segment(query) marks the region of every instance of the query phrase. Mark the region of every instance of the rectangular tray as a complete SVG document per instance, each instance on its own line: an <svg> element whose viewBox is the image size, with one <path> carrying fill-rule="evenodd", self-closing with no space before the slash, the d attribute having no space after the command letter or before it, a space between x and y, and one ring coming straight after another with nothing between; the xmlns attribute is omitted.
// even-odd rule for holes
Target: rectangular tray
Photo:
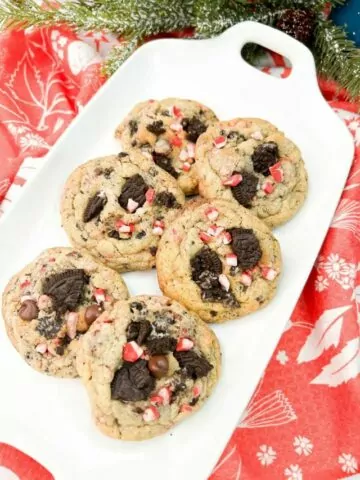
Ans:
<svg viewBox="0 0 360 480"><path fill-rule="evenodd" d="M303 154L309 175L309 195L304 207L294 219L275 231L282 247L284 268L277 296L268 307L246 318L214 327L223 349L223 372L217 389L201 411L161 437L140 443L127 443L110 439L99 433L92 423L87 395L79 381L49 378L29 368L15 351L6 336L2 321L0 325L0 374L1 384L0 441L10 443L39 460L52 472L57 480L85 479L89 480L125 478L155 480L161 478L175 480L202 480L208 476L221 453L265 368L303 288L324 238L340 196L353 156L353 142L346 128L324 101L318 89L312 55L304 46L282 33L259 24L247 22L236 25L215 39L199 41L191 40L157 40L142 46L105 85L73 123L51 151L38 174L24 188L23 194L0 223L0 287L2 291L10 276L46 247L69 244L60 224L59 201L64 182L73 169L90 158L119 151L119 144L112 138L115 127L137 102L150 98L181 97L195 99L211 107L222 120L237 117L262 117L274 123L298 144ZM241 46L250 41L261 44L288 57L293 65L292 73L286 80L268 76L247 64L240 55ZM132 294L159 293L155 271L127 273L124 277Z"/></svg>

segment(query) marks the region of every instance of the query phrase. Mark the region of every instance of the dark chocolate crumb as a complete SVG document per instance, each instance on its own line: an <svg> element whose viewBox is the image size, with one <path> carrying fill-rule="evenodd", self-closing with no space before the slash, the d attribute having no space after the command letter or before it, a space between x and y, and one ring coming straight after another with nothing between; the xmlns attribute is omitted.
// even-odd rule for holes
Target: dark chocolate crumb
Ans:
<svg viewBox="0 0 360 480"><path fill-rule="evenodd" d="M162 126L164 125L162 120L157 120L152 123L147 125L146 128L147 130L157 136L162 134L166 132L166 129Z"/></svg>
<svg viewBox="0 0 360 480"><path fill-rule="evenodd" d="M146 232L143 230L140 231L135 235L136 239L140 239L146 236Z"/></svg>
<svg viewBox="0 0 360 480"><path fill-rule="evenodd" d="M157 251L157 247L155 246L153 246L149 248L150 253L152 256L156 256Z"/></svg>
<svg viewBox="0 0 360 480"><path fill-rule="evenodd" d="M129 123L130 135L133 136L138 130L138 122L135 120L130 120Z"/></svg>

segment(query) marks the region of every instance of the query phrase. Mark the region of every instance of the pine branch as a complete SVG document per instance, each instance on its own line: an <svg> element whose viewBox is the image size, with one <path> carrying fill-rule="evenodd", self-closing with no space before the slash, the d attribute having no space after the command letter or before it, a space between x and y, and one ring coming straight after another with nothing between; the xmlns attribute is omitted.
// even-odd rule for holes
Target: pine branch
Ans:
<svg viewBox="0 0 360 480"><path fill-rule="evenodd" d="M315 32L314 52L317 62L318 72L329 78L334 80L347 90L350 98L359 100L360 94L360 50L356 48L354 42L348 39L345 31L341 28L335 25L329 20L324 20L318 22Z"/></svg>
<svg viewBox="0 0 360 480"><path fill-rule="evenodd" d="M103 75L110 76L115 73L118 68L127 60L136 49L139 45L140 39L134 38L130 40L119 45L115 47L111 50L103 67Z"/></svg>

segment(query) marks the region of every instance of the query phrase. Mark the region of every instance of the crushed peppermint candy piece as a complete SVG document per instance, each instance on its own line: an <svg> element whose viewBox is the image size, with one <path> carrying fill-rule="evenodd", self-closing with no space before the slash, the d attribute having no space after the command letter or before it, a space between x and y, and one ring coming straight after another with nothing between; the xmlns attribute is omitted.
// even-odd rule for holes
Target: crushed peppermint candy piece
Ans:
<svg viewBox="0 0 360 480"><path fill-rule="evenodd" d="M272 281L277 277L278 273L276 270L270 267L261 267L261 275L267 280Z"/></svg>
<svg viewBox="0 0 360 480"><path fill-rule="evenodd" d="M165 387L165 386L161 388L160 388L157 394L161 399L161 404L164 405L169 405L170 403L172 393L169 387Z"/></svg>
<svg viewBox="0 0 360 480"><path fill-rule="evenodd" d="M21 283L20 284L20 288L22 289L27 287L31 285L31 282L27 279Z"/></svg>
<svg viewBox="0 0 360 480"><path fill-rule="evenodd" d="M180 338L176 346L176 351L187 351L192 349L194 345L194 343L191 339L187 338Z"/></svg>
<svg viewBox="0 0 360 480"><path fill-rule="evenodd" d="M201 392L201 386L199 385L195 385L193 388L193 393L194 397L196 397L200 396Z"/></svg>
<svg viewBox="0 0 360 480"><path fill-rule="evenodd" d="M178 118L181 118L183 115L181 109L177 107L174 105L172 108L172 115Z"/></svg>
<svg viewBox="0 0 360 480"><path fill-rule="evenodd" d="M127 210L131 213L135 211L139 205L139 203L135 201L131 198L129 198L127 205Z"/></svg>
<svg viewBox="0 0 360 480"><path fill-rule="evenodd" d="M225 146L227 141L226 137L222 136L221 136L214 138L214 146L219 149L224 147Z"/></svg>
<svg viewBox="0 0 360 480"><path fill-rule="evenodd" d="M163 139L158 139L155 144L154 148L155 152L161 154L165 154L169 152L171 148L169 143L167 140Z"/></svg>
<svg viewBox="0 0 360 480"><path fill-rule="evenodd" d="M222 238L223 244L227 245L231 243L232 242L232 238L230 233L226 231L223 231L222 234Z"/></svg>
<svg viewBox="0 0 360 480"><path fill-rule="evenodd" d="M256 140L263 140L264 137L263 136L261 132L262 131L256 131L251 134L251 137Z"/></svg>
<svg viewBox="0 0 360 480"><path fill-rule="evenodd" d="M67 317L66 323L67 331L67 335L68 335L70 339L74 339L76 335L76 331L77 323L79 318L79 314L75 312L70 312Z"/></svg>
<svg viewBox="0 0 360 480"><path fill-rule="evenodd" d="M182 139L175 135L175 136L172 137L170 141L171 144L176 147L181 147L182 145Z"/></svg>
<svg viewBox="0 0 360 480"><path fill-rule="evenodd" d="M103 302L105 302L105 290L100 288L95 288L93 292L93 294L97 303L99 304Z"/></svg>
<svg viewBox="0 0 360 480"><path fill-rule="evenodd" d="M272 177L277 183L281 183L284 179L284 173L281 164L281 162L277 162L277 163L270 167L269 169Z"/></svg>
<svg viewBox="0 0 360 480"><path fill-rule="evenodd" d="M170 125L170 129L177 132L182 130L183 128L180 122L175 122Z"/></svg>
<svg viewBox="0 0 360 480"><path fill-rule="evenodd" d="M47 352L47 348L48 349L46 344L45 343L42 343L38 344L35 348L35 349L38 353L43 354Z"/></svg>
<svg viewBox="0 0 360 480"><path fill-rule="evenodd" d="M199 234L199 238L205 243L207 243L211 241L211 236L209 235L205 232L200 232Z"/></svg>
<svg viewBox="0 0 360 480"><path fill-rule="evenodd" d="M191 406L187 404L182 404L184 405L181 405L180 409L180 413L188 413L192 412L192 408Z"/></svg>
<svg viewBox="0 0 360 480"><path fill-rule="evenodd" d="M153 188L149 188L146 192L145 196L146 200L149 204L152 204L154 200L155 196L155 190Z"/></svg>
<svg viewBox="0 0 360 480"><path fill-rule="evenodd" d="M229 178L225 180L222 181L222 184L225 186L235 187L236 186L243 180L242 175L238 174L234 174Z"/></svg>
<svg viewBox="0 0 360 480"><path fill-rule="evenodd" d="M134 362L138 360L142 355L143 354L143 350L135 341L131 341L131 342L126 343L123 348L123 359L126 361L130 362Z"/></svg>
<svg viewBox="0 0 360 480"><path fill-rule="evenodd" d="M116 222L116 227L120 234L121 233L133 233L135 229L135 225L132 223L127 224L122 220L121 219Z"/></svg>
<svg viewBox="0 0 360 480"><path fill-rule="evenodd" d="M187 161L183 163L182 167L181 167L183 171L187 172L190 171L191 167L191 164Z"/></svg>
<svg viewBox="0 0 360 480"><path fill-rule="evenodd" d="M191 158L195 158L195 144L191 142L190 141L187 145L188 156Z"/></svg>
<svg viewBox="0 0 360 480"><path fill-rule="evenodd" d="M205 214L208 219L214 221L212 220L216 220L219 215L219 211L214 207L210 207L205 210Z"/></svg>
<svg viewBox="0 0 360 480"><path fill-rule="evenodd" d="M145 422L151 422L157 420L160 416L160 414L158 410L155 406L149 406L151 407L147 407L144 412L142 417Z"/></svg>
<svg viewBox="0 0 360 480"><path fill-rule="evenodd" d="M186 149L182 149L179 155L179 159L182 161L183 161L187 160L189 156L187 151Z"/></svg>
<svg viewBox="0 0 360 480"><path fill-rule="evenodd" d="M162 397L161 397L158 395L153 395L150 397L150 401L151 405L161 405L163 401Z"/></svg>
<svg viewBox="0 0 360 480"><path fill-rule="evenodd" d="M219 283L220 283L225 290L225 291L229 291L230 287L230 282L228 278L225 274L220 274L218 278Z"/></svg>
<svg viewBox="0 0 360 480"><path fill-rule="evenodd" d="M252 276L247 273L242 273L240 277L240 282L245 286L250 286L252 282Z"/></svg>
<svg viewBox="0 0 360 480"><path fill-rule="evenodd" d="M153 225L153 229L152 231L155 235L159 235L160 236L163 234L165 226L165 223L161 220L156 220Z"/></svg>
<svg viewBox="0 0 360 480"><path fill-rule="evenodd" d="M237 256L233 253L228 253L230 254L226 254L226 261L227 265L236 267L238 263L238 261Z"/></svg>
<svg viewBox="0 0 360 480"><path fill-rule="evenodd" d="M271 194L273 192L274 188L273 184L267 181L262 185L262 190L267 194Z"/></svg>
<svg viewBox="0 0 360 480"><path fill-rule="evenodd" d="M216 225L212 225L208 228L207 233L210 235L214 237L218 237L224 230L224 227L221 227Z"/></svg>

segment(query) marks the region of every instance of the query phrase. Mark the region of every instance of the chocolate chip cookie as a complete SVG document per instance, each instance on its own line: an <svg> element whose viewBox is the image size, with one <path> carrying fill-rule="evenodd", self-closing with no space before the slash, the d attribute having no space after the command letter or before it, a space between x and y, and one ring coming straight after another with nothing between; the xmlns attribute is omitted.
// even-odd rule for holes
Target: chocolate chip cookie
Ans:
<svg viewBox="0 0 360 480"><path fill-rule="evenodd" d="M186 195L191 195L197 192L197 177L194 166L195 158L195 145L199 135L205 132L208 126L217 120L215 114L207 107L195 101L175 98L169 98L159 101L151 100L137 104L117 129L115 134L121 141L124 150L139 149L159 166L177 180L180 187Z"/></svg>
<svg viewBox="0 0 360 480"><path fill-rule="evenodd" d="M155 265L155 256L159 240L167 224L177 215L185 200L184 195L174 179L138 152L127 153L123 152L117 155L92 160L78 167L70 176L65 186L61 209L63 226L73 245L85 250L106 265L119 271L143 270L151 268Z"/></svg>
<svg viewBox="0 0 360 480"><path fill-rule="evenodd" d="M205 321L218 323L248 314L266 305L275 294L281 267L281 256L279 244L266 225L242 206L223 200L198 200L190 203L168 228L162 238L158 249L156 263L159 285L164 294L180 302L187 308L195 312Z"/></svg>
<svg viewBox="0 0 360 480"><path fill-rule="evenodd" d="M97 318L116 301L128 298L128 291L120 275L94 261L91 257L69 248L60 247L46 250L10 280L3 294L2 311L7 333L15 348L30 366L46 374L62 377L77 377L75 362L79 339Z"/></svg>
<svg viewBox="0 0 360 480"><path fill-rule="evenodd" d="M301 153L294 143L285 137L275 126L264 120L248 118L244 119L240 118L225 122L220 122L210 127L198 140L196 150L196 167L199 178L199 193L206 198L222 198L249 209L270 227L274 227L287 221L298 211L305 199L307 192L307 175Z"/></svg>
<svg viewBox="0 0 360 480"><path fill-rule="evenodd" d="M220 352L219 345L214 333L194 314L190 314L179 304L165 297L149 296L138 296L115 304L112 309L104 313L81 339L77 360L78 371L88 391L96 424L101 431L107 435L124 440L142 440L164 433L175 424L199 409L210 395L218 379L220 372Z"/></svg>

